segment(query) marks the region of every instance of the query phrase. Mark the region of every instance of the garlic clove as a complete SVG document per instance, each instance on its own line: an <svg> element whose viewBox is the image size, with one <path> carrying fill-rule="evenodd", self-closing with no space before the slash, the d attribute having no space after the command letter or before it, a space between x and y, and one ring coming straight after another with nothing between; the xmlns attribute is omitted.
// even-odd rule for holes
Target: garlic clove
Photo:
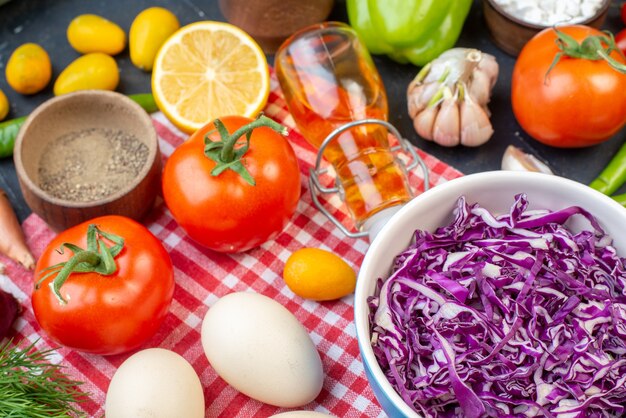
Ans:
<svg viewBox="0 0 626 418"><path fill-rule="evenodd" d="M415 117L413 121L414 123L414 127L418 135L424 139L429 140L433 140L433 128L434 124L438 111L438 106L432 106L426 108Z"/></svg>
<svg viewBox="0 0 626 418"><path fill-rule="evenodd" d="M491 89L490 85L491 81L487 73L481 70L475 70L473 74L472 73L472 78L467 90L478 105L485 107L490 100L490 93Z"/></svg>
<svg viewBox="0 0 626 418"><path fill-rule="evenodd" d="M554 174L548 166L533 155L524 152L518 148L510 144L505 151L502 158L501 167L502 170L525 171L539 172L549 174Z"/></svg>
<svg viewBox="0 0 626 418"><path fill-rule="evenodd" d="M431 82L416 86L408 93L407 100L409 108L409 114L411 118L413 118L427 107L431 99L438 91L441 85L439 82Z"/></svg>
<svg viewBox="0 0 626 418"><path fill-rule="evenodd" d="M479 63L477 69L485 73L490 81L490 90L494 87L499 74L499 66L494 56L486 53L483 53L482 59Z"/></svg>
<svg viewBox="0 0 626 418"><path fill-rule="evenodd" d="M425 85L425 88L419 98L419 104L422 106L427 107L429 103L430 103L434 96L438 94L442 86L442 84L438 82L430 82Z"/></svg>
<svg viewBox="0 0 626 418"><path fill-rule="evenodd" d="M459 108L456 97L447 97L442 102L438 113L435 119L433 131L433 141L442 146L450 147L458 145L460 140L460 121Z"/></svg>
<svg viewBox="0 0 626 418"><path fill-rule="evenodd" d="M494 131L486 111L482 107L472 100L469 95L465 95L465 98L460 103L461 136L460 140L461 144L470 147L482 145L490 139Z"/></svg>
<svg viewBox="0 0 626 418"><path fill-rule="evenodd" d="M413 118L420 112L425 108L425 104L421 104L419 99L427 85L422 84L420 85L415 85L409 88L407 95L407 99L408 111L410 117Z"/></svg>

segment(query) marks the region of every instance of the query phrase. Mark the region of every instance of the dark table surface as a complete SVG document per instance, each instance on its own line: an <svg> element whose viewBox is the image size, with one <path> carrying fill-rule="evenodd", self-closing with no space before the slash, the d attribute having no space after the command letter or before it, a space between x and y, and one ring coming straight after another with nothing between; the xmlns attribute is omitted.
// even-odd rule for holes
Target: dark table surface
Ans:
<svg viewBox="0 0 626 418"><path fill-rule="evenodd" d="M515 59L499 50L490 40L484 20L480 0L475 0L457 45L476 48L495 55L500 65L500 76L494 89L490 106L495 133L489 143L477 148L444 148L417 137L407 114L405 91L418 69L414 66L398 64L385 57L375 57L375 62L382 76L389 96L390 120L406 138L422 149L467 174L499 169L503 152L510 143L536 155L548 164L556 174L588 184L609 161L626 137L626 128L604 144L584 149L560 149L547 147L533 140L521 130L513 115L510 100L510 80ZM20 96L7 85L4 75L4 68L12 51L23 43L34 42L44 46L51 58L54 78L72 61L80 55L67 43L65 31L72 18L83 13L95 13L119 24L127 33L134 18L141 10L153 6L163 6L172 11L183 25L200 20L224 20L216 0L183 0L177 1L129 0L12 0L0 7L0 87L9 98L11 109L9 118L26 115L41 103L52 96L52 83L42 92L32 96ZM127 50L116 57L121 73L118 91L126 94L150 92L150 75L139 70L131 64ZM0 187L6 191L20 219L24 219L30 212L21 195L12 159L0 159ZM616 33L623 27L619 17L620 0L613 0L604 27ZM346 20L345 0L337 0L329 20ZM269 56L268 61L273 63L273 57Z"/></svg>

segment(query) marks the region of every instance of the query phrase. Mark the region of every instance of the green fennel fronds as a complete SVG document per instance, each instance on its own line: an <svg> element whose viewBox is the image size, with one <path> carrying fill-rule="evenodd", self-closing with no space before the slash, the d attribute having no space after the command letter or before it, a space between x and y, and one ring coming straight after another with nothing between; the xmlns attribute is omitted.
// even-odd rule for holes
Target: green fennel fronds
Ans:
<svg viewBox="0 0 626 418"><path fill-rule="evenodd" d="M64 375L61 370L63 366L51 363L48 358L53 349L40 351L35 348L35 342L24 348L19 348L8 341L0 345L0 417L49 417L81 417L86 415L76 409L75 403L85 399L86 395L78 390L78 385L83 383L73 381Z"/></svg>

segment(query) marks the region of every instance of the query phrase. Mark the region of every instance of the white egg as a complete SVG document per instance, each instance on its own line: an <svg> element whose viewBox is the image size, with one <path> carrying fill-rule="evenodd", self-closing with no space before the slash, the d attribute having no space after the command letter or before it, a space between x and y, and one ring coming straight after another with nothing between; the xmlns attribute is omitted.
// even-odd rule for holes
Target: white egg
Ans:
<svg viewBox="0 0 626 418"><path fill-rule="evenodd" d="M105 404L105 418L203 418L205 413L204 394L199 378L191 365L182 356L169 350L158 348L152 348L137 352L124 361L113 376L107 392Z"/></svg>
<svg viewBox="0 0 626 418"><path fill-rule="evenodd" d="M202 325L202 344L208 360L217 373L231 386L250 397L265 403L281 407L297 407L307 404L316 398L321 390L324 378L320 357L305 328L285 307L268 297L254 293L240 292L226 295L217 301L207 312Z"/></svg>
<svg viewBox="0 0 626 418"><path fill-rule="evenodd" d="M328 418L333 416L326 414L318 412L310 411L292 411L290 412L280 413L272 416L269 418Z"/></svg>

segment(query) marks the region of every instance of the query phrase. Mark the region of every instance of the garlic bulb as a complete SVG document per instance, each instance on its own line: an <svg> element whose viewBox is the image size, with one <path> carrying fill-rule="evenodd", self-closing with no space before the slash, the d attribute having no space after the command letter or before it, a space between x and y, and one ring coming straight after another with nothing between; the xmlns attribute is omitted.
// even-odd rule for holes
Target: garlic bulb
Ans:
<svg viewBox="0 0 626 418"><path fill-rule="evenodd" d="M458 145L473 146L481 145L492 137L493 131L487 106L500 69L494 56L475 49L454 48L445 52L423 68L409 85L407 91L408 113L413 120L416 132L423 138L449 147Z"/></svg>

